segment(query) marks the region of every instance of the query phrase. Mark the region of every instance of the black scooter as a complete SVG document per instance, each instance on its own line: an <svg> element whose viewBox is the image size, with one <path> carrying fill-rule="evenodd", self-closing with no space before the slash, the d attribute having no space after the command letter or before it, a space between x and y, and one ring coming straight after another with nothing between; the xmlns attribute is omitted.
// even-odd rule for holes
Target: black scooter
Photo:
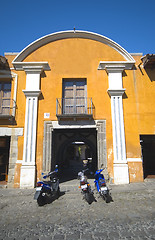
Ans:
<svg viewBox="0 0 155 240"><path fill-rule="evenodd" d="M60 196L60 193L59 180L57 175L58 171L58 165L56 165L54 171L50 172L46 175L43 176L44 180L45 179L48 177L50 177L50 181L41 181L37 182L36 187L36 191L34 197L35 201L36 199L39 206L43 206L44 204L49 203L56 199Z"/></svg>

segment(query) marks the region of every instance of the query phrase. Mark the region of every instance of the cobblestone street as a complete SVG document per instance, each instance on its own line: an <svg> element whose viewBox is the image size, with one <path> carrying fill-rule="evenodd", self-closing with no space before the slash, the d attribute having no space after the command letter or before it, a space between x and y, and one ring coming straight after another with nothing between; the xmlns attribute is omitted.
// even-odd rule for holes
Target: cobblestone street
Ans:
<svg viewBox="0 0 155 240"><path fill-rule="evenodd" d="M4 189L0 188L0 239L28 239L41 240L45 239L60 240L76 240L123 239L155 239L155 181L151 180L143 183L134 183L127 185L111 185L109 186L113 201L107 204L94 191L94 195L96 200L90 205L82 199L82 196L78 187L78 179L70 182L60 184L61 196L53 202L42 207L39 207L33 197L36 189L28 189L24 190L20 189Z"/></svg>

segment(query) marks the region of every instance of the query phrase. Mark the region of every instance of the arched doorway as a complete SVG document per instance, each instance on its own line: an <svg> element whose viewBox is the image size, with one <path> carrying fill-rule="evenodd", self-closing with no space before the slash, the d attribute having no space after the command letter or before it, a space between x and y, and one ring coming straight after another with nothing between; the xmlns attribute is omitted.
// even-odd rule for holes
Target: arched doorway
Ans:
<svg viewBox="0 0 155 240"><path fill-rule="evenodd" d="M89 168L88 175L89 173L89 176L91 171L93 173L96 169L96 164L97 166L96 159L94 149L84 142L81 142L75 141L69 143L62 148L61 155L62 156L60 160L58 160L58 164L60 168L61 172L61 177L63 180L76 179L79 171L80 171L83 169Z"/></svg>
<svg viewBox="0 0 155 240"><path fill-rule="evenodd" d="M89 166L90 171L93 172L96 170L97 166L97 136L96 129L70 129L64 130L55 130L53 134L53 139L54 139L53 143L55 147L54 149L55 149L52 159L53 164L58 164L59 166L60 178L61 181L65 181L73 179L76 179L77 177L78 172L85 168Z"/></svg>

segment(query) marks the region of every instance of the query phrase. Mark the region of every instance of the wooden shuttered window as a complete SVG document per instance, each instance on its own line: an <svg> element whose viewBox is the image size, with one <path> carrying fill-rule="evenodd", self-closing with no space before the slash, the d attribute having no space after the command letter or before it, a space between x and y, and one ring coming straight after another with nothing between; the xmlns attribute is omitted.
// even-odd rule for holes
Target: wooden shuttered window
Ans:
<svg viewBox="0 0 155 240"><path fill-rule="evenodd" d="M10 113L10 108L11 92L11 82L0 82L0 114L5 115L9 115Z"/></svg>
<svg viewBox="0 0 155 240"><path fill-rule="evenodd" d="M63 79L63 114L85 114L87 110L87 92L86 79Z"/></svg>

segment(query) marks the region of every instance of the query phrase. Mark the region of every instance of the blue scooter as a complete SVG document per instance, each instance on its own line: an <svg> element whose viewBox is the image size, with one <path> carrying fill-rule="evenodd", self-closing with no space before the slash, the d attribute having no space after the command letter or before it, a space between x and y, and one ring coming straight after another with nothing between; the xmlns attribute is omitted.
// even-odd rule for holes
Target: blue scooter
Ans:
<svg viewBox="0 0 155 240"><path fill-rule="evenodd" d="M95 187L96 187L98 192L102 198L106 201L106 203L110 202L111 196L109 194L109 190L107 186L106 187L106 182L104 176L101 172L104 170L102 169L98 170L95 173L95 179L94 184L95 182Z"/></svg>
<svg viewBox="0 0 155 240"><path fill-rule="evenodd" d="M36 191L34 197L35 201L36 199L39 206L43 206L46 203L48 203L54 200L60 196L60 193L59 180L57 176L58 171L58 167L56 164L54 171L50 172L46 175L43 176L43 180L49 177L50 177L50 181L41 181L37 182L36 187ZM41 174L43 175L43 173Z"/></svg>

